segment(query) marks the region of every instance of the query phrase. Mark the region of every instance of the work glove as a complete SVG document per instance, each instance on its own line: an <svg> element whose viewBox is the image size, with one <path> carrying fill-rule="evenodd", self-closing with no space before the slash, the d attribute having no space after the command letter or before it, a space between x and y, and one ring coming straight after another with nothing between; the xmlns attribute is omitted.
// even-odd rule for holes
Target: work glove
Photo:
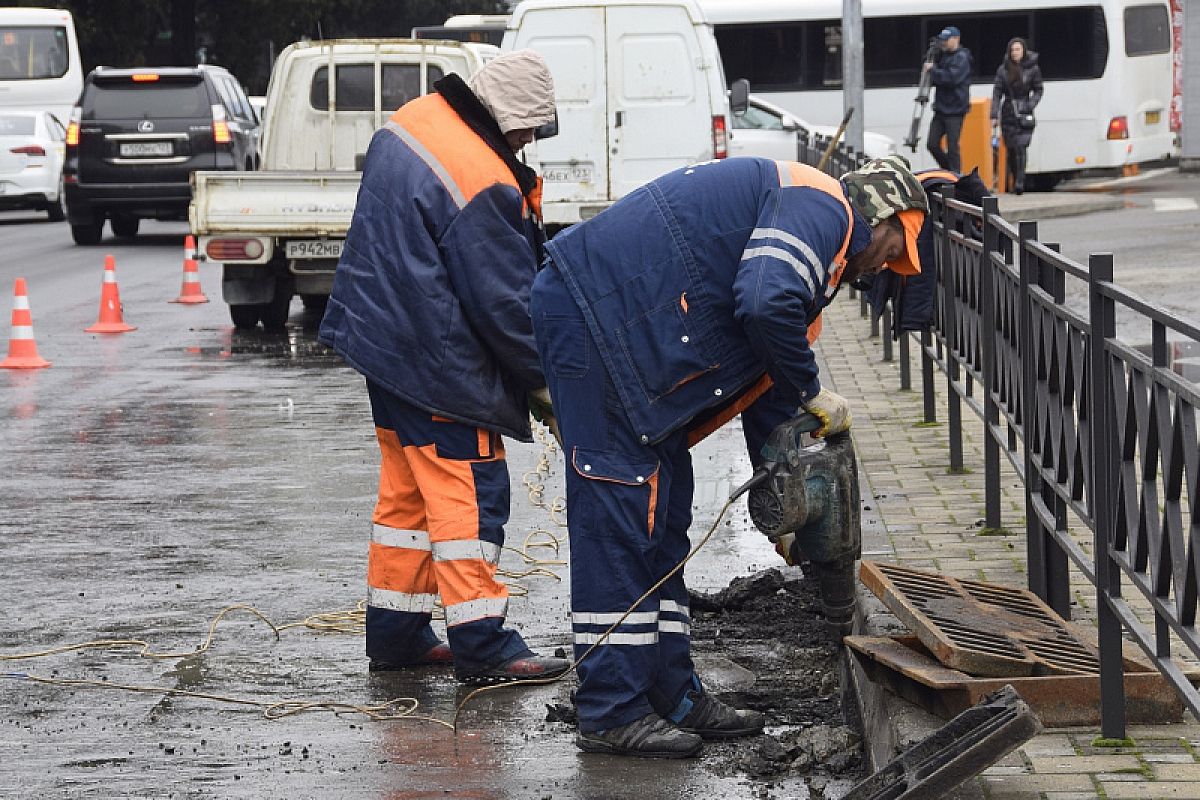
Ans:
<svg viewBox="0 0 1200 800"><path fill-rule="evenodd" d="M532 415L534 419L546 426L562 448L562 439L554 413L551 398L547 387L543 387L528 393L528 404Z"/></svg>
<svg viewBox="0 0 1200 800"><path fill-rule="evenodd" d="M819 438L846 431L850 428L852 420L850 408L846 399L835 393L826 389L822 388L817 395L804 404L804 409L819 418L822 423L821 428L814 432L813 436Z"/></svg>

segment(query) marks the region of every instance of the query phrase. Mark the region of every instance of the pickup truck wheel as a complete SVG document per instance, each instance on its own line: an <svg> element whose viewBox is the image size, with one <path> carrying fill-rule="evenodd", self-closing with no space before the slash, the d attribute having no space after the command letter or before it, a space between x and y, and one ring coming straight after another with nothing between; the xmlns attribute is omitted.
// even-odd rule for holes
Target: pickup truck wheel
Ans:
<svg viewBox="0 0 1200 800"><path fill-rule="evenodd" d="M72 224L71 227L72 238L77 245L95 245L101 242L103 231L104 220L102 218L97 221L83 224Z"/></svg>
<svg viewBox="0 0 1200 800"><path fill-rule="evenodd" d="M264 305L254 304L229 305L230 316L236 328L243 329L247 329L256 327L260 318L260 312Z"/></svg>
<svg viewBox="0 0 1200 800"><path fill-rule="evenodd" d="M294 291L294 280L289 276L280 275L276 279L274 296L271 302L259 306L261 320L265 329L269 331L281 331L285 329L286 324Z"/></svg>
<svg viewBox="0 0 1200 800"><path fill-rule="evenodd" d="M136 237L140 225L140 221L137 217L123 216L114 216L110 222L114 235L123 238L131 238Z"/></svg>

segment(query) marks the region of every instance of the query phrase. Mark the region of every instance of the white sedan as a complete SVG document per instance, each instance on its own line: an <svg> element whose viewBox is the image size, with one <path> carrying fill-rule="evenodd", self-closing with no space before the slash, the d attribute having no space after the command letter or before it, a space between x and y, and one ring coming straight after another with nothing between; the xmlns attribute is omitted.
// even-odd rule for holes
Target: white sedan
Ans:
<svg viewBox="0 0 1200 800"><path fill-rule="evenodd" d="M43 111L18 111L0 110L0 209L21 208L33 208L46 211L51 221L62 221L65 217L63 190L63 170L66 134L64 126L54 115Z"/></svg>
<svg viewBox="0 0 1200 800"><path fill-rule="evenodd" d="M815 125L799 119L782 108L750 94L749 106L744 114L733 116L733 130L730 142L730 156L754 156L778 160L797 160L796 132L801 129L828 137L836 132L838 126ZM871 132L864 132L864 149L869 158L882 158L896 153L895 141L888 136Z"/></svg>

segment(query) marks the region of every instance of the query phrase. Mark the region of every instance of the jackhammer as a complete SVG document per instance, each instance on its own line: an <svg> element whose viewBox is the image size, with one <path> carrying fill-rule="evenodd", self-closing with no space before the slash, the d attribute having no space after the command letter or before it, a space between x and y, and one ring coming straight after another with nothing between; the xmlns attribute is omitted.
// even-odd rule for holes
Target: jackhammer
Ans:
<svg viewBox="0 0 1200 800"><path fill-rule="evenodd" d="M806 411L775 428L762 450L763 461L749 481L735 491L734 497L749 491L748 508L752 522L785 554L790 564L810 562L818 581L822 614L831 633L838 639L851 632L855 610L855 563L861 553L860 497L855 452L848 431L815 440L810 434L821 427L820 420Z"/></svg>

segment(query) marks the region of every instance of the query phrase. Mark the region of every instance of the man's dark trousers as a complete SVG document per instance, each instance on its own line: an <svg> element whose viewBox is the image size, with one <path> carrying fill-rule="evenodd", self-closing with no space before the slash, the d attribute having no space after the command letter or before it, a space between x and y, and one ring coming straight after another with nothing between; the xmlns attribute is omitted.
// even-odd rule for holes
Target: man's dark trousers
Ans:
<svg viewBox="0 0 1200 800"><path fill-rule="evenodd" d="M948 115L935 113L930 125L928 133L927 148L942 169L949 170L957 173L961 172L961 158L959 144L964 119L964 115ZM947 146L944 151L941 147L941 140L944 135L947 141Z"/></svg>

